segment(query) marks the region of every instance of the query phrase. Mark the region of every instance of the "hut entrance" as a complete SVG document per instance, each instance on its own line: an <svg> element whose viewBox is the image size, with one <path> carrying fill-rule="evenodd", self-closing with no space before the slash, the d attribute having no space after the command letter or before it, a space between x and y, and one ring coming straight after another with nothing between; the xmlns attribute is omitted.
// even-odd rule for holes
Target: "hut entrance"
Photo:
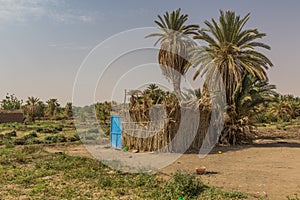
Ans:
<svg viewBox="0 0 300 200"><path fill-rule="evenodd" d="M111 147L117 149L122 149L122 120L120 115L111 115L110 117L111 121L110 138Z"/></svg>

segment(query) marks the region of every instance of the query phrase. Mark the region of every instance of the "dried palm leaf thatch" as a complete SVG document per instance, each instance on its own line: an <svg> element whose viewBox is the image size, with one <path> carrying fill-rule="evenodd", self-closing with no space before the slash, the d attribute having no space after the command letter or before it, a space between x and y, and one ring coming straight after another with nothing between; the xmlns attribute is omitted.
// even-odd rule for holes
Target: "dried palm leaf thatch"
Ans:
<svg viewBox="0 0 300 200"><path fill-rule="evenodd" d="M134 93L130 99L129 112L123 112L122 117L125 122L123 125L123 146L127 146L131 149L136 149L140 151L153 151L176 152L184 152L188 150L199 150L205 137L210 123L211 105L209 98L204 98L199 100L195 100L197 107L195 107L195 102L179 102L174 94L171 93L167 94L161 104L153 104L153 101L146 95L141 95L141 93Z"/></svg>

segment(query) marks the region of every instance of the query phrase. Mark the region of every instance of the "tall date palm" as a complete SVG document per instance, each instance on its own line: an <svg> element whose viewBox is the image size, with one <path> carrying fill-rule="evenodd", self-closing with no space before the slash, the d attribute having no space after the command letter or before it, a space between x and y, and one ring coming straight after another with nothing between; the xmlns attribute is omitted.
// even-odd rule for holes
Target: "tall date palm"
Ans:
<svg viewBox="0 0 300 200"><path fill-rule="evenodd" d="M159 37L155 44L160 43L160 48L159 52L158 59L162 73L168 80L172 81L175 94L176 92L177 97L181 97L181 90L180 88L181 76L185 74L191 65L189 61L189 47L195 46L196 43L188 36L195 35L197 30L198 30L199 26L194 24L190 25L185 24L188 19L188 14L181 14L181 10L178 9L170 14L167 11L162 17L158 14L158 20L154 20L158 27L162 32L158 33L153 33L145 37Z"/></svg>
<svg viewBox="0 0 300 200"><path fill-rule="evenodd" d="M193 60L193 64L199 66L199 67L194 77L195 80L199 74L204 75L209 79L206 80L213 80L219 74L222 78L226 92L226 100L229 105L233 103L232 96L238 84L242 79L243 76L247 73L261 80L267 80L266 69L273 65L271 61L262 53L256 50L259 48L270 50L270 46L256 40L265 37L266 33L261 33L256 29L245 29L245 24L249 21L250 13L245 16L246 17L241 18L234 13L236 12L229 11L223 12L221 9L219 20L218 22L213 19L210 21L205 21L206 28L202 28L194 38L205 42L207 45L203 47L196 48L192 51L194 55Z"/></svg>

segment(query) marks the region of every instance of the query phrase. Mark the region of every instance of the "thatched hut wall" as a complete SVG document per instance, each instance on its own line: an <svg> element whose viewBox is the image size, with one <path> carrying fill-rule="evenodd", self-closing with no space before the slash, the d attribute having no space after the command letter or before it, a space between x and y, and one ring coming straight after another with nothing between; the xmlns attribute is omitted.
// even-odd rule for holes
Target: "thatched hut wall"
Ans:
<svg viewBox="0 0 300 200"><path fill-rule="evenodd" d="M17 122L22 123L24 119L24 116L23 111L19 110L11 111L2 111L4 110L0 111L0 123L8 123Z"/></svg>
<svg viewBox="0 0 300 200"><path fill-rule="evenodd" d="M153 105L150 110L146 109L143 104L134 107L131 107L129 112L123 112L121 115L124 122L123 125L122 142L123 146L127 146L131 149L135 149L141 151L152 151L175 152L185 152L189 150L198 150L200 149L206 135L210 121L210 117L211 111L209 106L203 104L199 104L199 110L185 105L180 105L176 103L171 105Z"/></svg>

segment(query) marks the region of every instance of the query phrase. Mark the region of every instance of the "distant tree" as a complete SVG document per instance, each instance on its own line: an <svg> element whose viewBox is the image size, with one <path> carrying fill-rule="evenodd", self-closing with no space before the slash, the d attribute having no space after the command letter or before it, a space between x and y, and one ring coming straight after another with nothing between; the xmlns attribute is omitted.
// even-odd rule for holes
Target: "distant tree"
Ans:
<svg viewBox="0 0 300 200"><path fill-rule="evenodd" d="M73 114L72 109L72 103L70 102L68 102L65 107L64 109L64 113L65 117L69 118L68 119L72 118Z"/></svg>
<svg viewBox="0 0 300 200"><path fill-rule="evenodd" d="M96 115L99 121L101 127L104 133L108 135L109 134L110 126L110 114L112 107L112 103L110 102L105 101L100 103L99 102L95 104L95 107Z"/></svg>
<svg viewBox="0 0 300 200"><path fill-rule="evenodd" d="M111 103L106 101L105 102L97 103L95 105L96 117L97 115L98 120L105 122L109 121L110 117L111 105Z"/></svg>
<svg viewBox="0 0 300 200"><path fill-rule="evenodd" d="M35 121L35 119L37 116L38 111L37 107L38 101L39 103L39 98L33 97L28 97L28 101L27 99L25 107L26 117L28 121Z"/></svg>
<svg viewBox="0 0 300 200"><path fill-rule="evenodd" d="M148 88L141 93L145 96L148 96L153 102L153 104L160 104L164 98L165 96L165 92L161 89L155 84L151 84L147 87Z"/></svg>
<svg viewBox="0 0 300 200"><path fill-rule="evenodd" d="M40 101L39 101L36 106L37 112L36 114L38 118L42 118L45 117L46 105L44 102Z"/></svg>
<svg viewBox="0 0 300 200"><path fill-rule="evenodd" d="M60 105L61 104L59 104L57 99L51 98L53 99L50 99L46 102L47 104L46 112L48 116L52 118L56 116L55 115L59 113Z"/></svg>
<svg viewBox="0 0 300 200"><path fill-rule="evenodd" d="M21 109L21 108L23 101L18 99L14 94L11 94L11 95L7 93L6 97L2 100L0 106L2 110L16 110Z"/></svg>
<svg viewBox="0 0 300 200"><path fill-rule="evenodd" d="M300 101L298 97L295 97L291 95L282 95L278 97L276 102L272 103L269 109L269 110L277 116L279 122L280 121L289 121L296 118L300 116Z"/></svg>

